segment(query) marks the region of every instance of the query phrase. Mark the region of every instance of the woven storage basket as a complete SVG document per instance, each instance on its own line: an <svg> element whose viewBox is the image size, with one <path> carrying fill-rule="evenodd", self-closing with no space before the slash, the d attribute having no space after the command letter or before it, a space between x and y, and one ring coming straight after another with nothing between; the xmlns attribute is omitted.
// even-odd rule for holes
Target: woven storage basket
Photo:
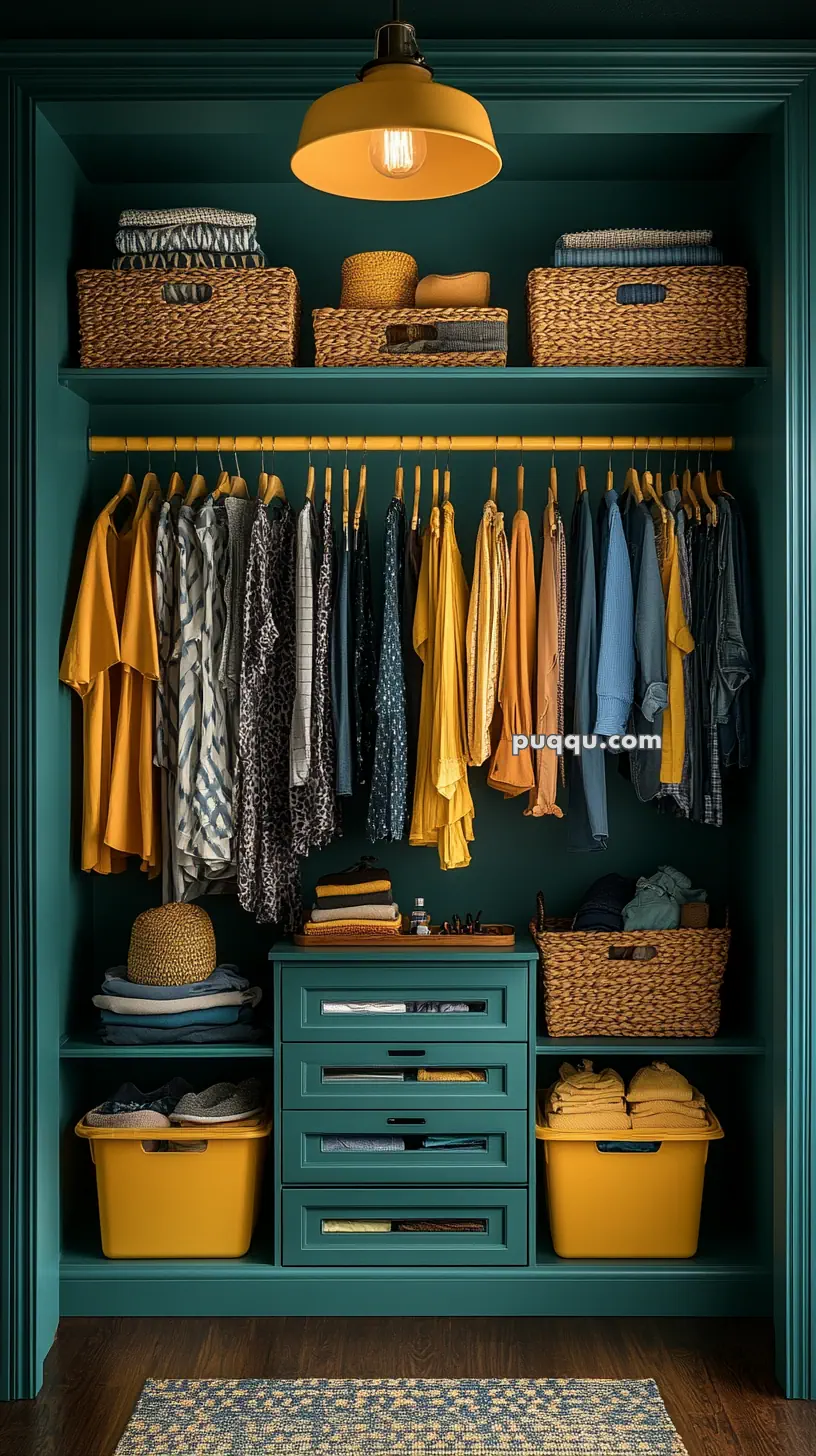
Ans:
<svg viewBox="0 0 816 1456"><path fill-rule="evenodd" d="M711 1037L718 1032L721 1010L720 998L730 939L730 929L600 932L570 931L568 921L546 920L543 931L534 923L529 927L539 949L547 1031L550 1036L592 1036ZM653 947L656 954L649 960L610 959L610 948Z"/></svg>
<svg viewBox="0 0 816 1456"><path fill-rule="evenodd" d="M192 983L207 979L216 967L216 941L211 919L203 908L192 904L172 902L140 914L133 923L128 956L128 979L141 984L172 986Z"/></svg>
<svg viewBox="0 0 816 1456"><path fill-rule="evenodd" d="M413 307L418 279L418 268L415 259L406 253L381 251L356 254L344 260L342 268L342 282L341 309Z"/></svg>
<svg viewBox="0 0 816 1456"><path fill-rule="evenodd" d="M425 308L421 309L357 309L353 310L317 309L313 315L316 350L316 366L321 367L463 367L505 367L507 357L506 350L477 353L420 354L394 354L386 351L388 327L396 325L428 326L439 320L459 320L465 322L489 320L507 323L507 310L496 308Z"/></svg>
<svg viewBox="0 0 816 1456"><path fill-rule="evenodd" d="M87 368L156 367L290 367L296 362L300 314L300 297L296 275L288 268L232 270L203 268L178 271L146 271L82 270L77 273L81 365ZM164 290L170 284L207 289L203 302L169 303Z"/></svg>
<svg viewBox="0 0 816 1456"><path fill-rule="evenodd" d="M531 360L535 366L738 366L746 364L747 271L741 267L682 267L592 268L540 268L529 273L527 289ZM647 284L665 288L664 301L652 304L619 302L619 288Z"/></svg>

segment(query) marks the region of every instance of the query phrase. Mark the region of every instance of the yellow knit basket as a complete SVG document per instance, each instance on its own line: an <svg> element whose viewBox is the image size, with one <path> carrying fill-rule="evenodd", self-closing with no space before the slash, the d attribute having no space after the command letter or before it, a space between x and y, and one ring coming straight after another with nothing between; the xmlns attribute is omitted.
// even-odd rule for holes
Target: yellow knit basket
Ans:
<svg viewBox="0 0 816 1456"><path fill-rule="evenodd" d="M206 979L216 967L216 943L212 922L206 911L194 904L169 903L140 914L133 923L128 958L128 979L139 984L172 986L191 983Z"/></svg>
<svg viewBox="0 0 816 1456"><path fill-rule="evenodd" d="M346 259L342 267L342 287L340 307L344 309L363 308L390 308L413 307L418 279L418 265L411 255L394 251L358 253Z"/></svg>

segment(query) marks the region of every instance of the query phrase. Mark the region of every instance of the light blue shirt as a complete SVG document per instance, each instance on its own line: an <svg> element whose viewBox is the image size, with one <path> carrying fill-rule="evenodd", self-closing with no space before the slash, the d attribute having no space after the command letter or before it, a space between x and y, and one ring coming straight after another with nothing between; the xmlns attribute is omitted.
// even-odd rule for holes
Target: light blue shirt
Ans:
<svg viewBox="0 0 816 1456"><path fill-rule="evenodd" d="M617 492L613 489L605 492L599 513L601 598L599 609L600 636L597 673L597 706L594 733L604 736L625 734L633 699L635 664L633 592L631 566L619 508Z"/></svg>

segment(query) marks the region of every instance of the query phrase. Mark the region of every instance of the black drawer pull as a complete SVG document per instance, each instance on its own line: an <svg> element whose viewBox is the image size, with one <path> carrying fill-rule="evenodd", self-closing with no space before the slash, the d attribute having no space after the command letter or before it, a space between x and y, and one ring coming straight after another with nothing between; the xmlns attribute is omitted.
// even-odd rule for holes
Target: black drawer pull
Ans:
<svg viewBox="0 0 816 1456"><path fill-rule="evenodd" d="M424 1057L426 1053L424 1049L393 1049L388 1051L389 1057Z"/></svg>
<svg viewBox="0 0 816 1456"><path fill-rule="evenodd" d="M402 1126L417 1125L426 1125L426 1118L410 1118L412 1117L402 1118L391 1117L386 1120L388 1125Z"/></svg>

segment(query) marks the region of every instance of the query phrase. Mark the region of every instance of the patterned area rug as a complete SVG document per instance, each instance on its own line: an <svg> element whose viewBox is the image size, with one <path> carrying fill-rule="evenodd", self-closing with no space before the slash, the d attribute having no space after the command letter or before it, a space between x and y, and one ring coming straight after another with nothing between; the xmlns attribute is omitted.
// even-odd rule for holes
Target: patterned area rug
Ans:
<svg viewBox="0 0 816 1456"><path fill-rule="evenodd" d="M669 1417L654 1380L423 1380L415 1379L337 1380L308 1379L289 1381L255 1380L187 1380L147 1381L115 1456L295 1456L688 1456Z"/></svg>

